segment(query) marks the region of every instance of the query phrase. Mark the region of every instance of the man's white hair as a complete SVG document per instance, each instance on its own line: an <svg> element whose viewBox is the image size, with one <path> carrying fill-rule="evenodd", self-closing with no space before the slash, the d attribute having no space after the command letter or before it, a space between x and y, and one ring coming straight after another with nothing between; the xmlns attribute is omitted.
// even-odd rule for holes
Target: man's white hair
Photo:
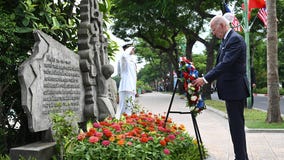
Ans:
<svg viewBox="0 0 284 160"><path fill-rule="evenodd" d="M213 22L216 23L216 22L219 23L224 23L228 26L230 26L230 21L226 18L225 17L220 15L217 15L211 19L210 24L210 26Z"/></svg>
<svg viewBox="0 0 284 160"><path fill-rule="evenodd" d="M230 23L233 22L234 18L235 17L233 13L228 12L224 14L223 17L225 17Z"/></svg>

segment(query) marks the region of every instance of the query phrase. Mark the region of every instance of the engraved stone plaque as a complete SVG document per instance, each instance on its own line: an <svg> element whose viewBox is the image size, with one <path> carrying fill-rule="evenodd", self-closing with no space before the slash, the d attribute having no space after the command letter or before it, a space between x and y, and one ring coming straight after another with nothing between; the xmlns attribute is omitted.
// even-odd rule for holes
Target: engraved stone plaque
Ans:
<svg viewBox="0 0 284 160"><path fill-rule="evenodd" d="M19 69L19 79L21 86L22 104L28 117L29 129L34 132L48 130L51 126L49 115L51 113L63 113L68 110L73 110L79 123L85 120L83 116L85 101L84 102L85 93L79 63L80 57L72 51L42 32L37 30L33 33L36 40L33 50L33 52L29 59L22 64Z"/></svg>

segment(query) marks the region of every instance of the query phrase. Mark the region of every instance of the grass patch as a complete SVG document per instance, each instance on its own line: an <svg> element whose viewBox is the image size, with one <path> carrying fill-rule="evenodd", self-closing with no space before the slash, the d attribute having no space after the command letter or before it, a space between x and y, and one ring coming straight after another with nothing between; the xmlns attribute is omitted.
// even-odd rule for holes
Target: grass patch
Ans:
<svg viewBox="0 0 284 160"><path fill-rule="evenodd" d="M245 108L245 112L244 113L246 125L247 128L264 129L284 129L284 123L269 123L265 122L265 121L267 114L268 113L255 109L249 109ZM211 100L206 100L206 105L212 107L225 113L226 113L225 101ZM282 119L284 119L283 116Z"/></svg>

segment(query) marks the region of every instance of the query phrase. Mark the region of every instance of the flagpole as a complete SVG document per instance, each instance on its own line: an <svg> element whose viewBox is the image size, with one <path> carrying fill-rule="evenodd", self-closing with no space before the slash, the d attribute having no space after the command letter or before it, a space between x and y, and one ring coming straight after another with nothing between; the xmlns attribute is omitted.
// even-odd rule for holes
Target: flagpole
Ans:
<svg viewBox="0 0 284 160"><path fill-rule="evenodd" d="M246 54L247 52L246 61L246 70L249 84L248 85L250 95L247 99L247 106L250 110L252 107L252 102L251 79L251 69L250 64L251 66L250 59L250 51L249 34L250 30L248 20L248 0L243 0L244 2L244 10L243 14L244 24L245 42L246 42Z"/></svg>

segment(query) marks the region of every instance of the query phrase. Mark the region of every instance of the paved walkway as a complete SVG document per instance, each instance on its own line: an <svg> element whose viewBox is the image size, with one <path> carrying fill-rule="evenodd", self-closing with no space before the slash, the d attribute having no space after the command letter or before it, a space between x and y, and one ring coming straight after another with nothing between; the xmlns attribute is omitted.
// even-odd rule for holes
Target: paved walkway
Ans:
<svg viewBox="0 0 284 160"><path fill-rule="evenodd" d="M209 157L205 160L234 160L233 148L230 136L227 119L223 116L218 113L213 109L209 107L197 116L197 121L203 143L208 151ZM246 135L247 139L248 154L250 160L284 160L284 132L275 131L271 132L265 131L256 131L258 132L247 131ZM136 100L138 104L145 109L154 113L159 114L165 115L167 113L172 95L166 93L154 92L152 93L141 94ZM169 117L173 119L177 124L184 124L191 136L195 137L194 129L192 123L191 116L186 114L178 114L170 113ZM185 106L185 100L180 98L181 97L176 93L172 106L171 111L189 111Z"/></svg>

